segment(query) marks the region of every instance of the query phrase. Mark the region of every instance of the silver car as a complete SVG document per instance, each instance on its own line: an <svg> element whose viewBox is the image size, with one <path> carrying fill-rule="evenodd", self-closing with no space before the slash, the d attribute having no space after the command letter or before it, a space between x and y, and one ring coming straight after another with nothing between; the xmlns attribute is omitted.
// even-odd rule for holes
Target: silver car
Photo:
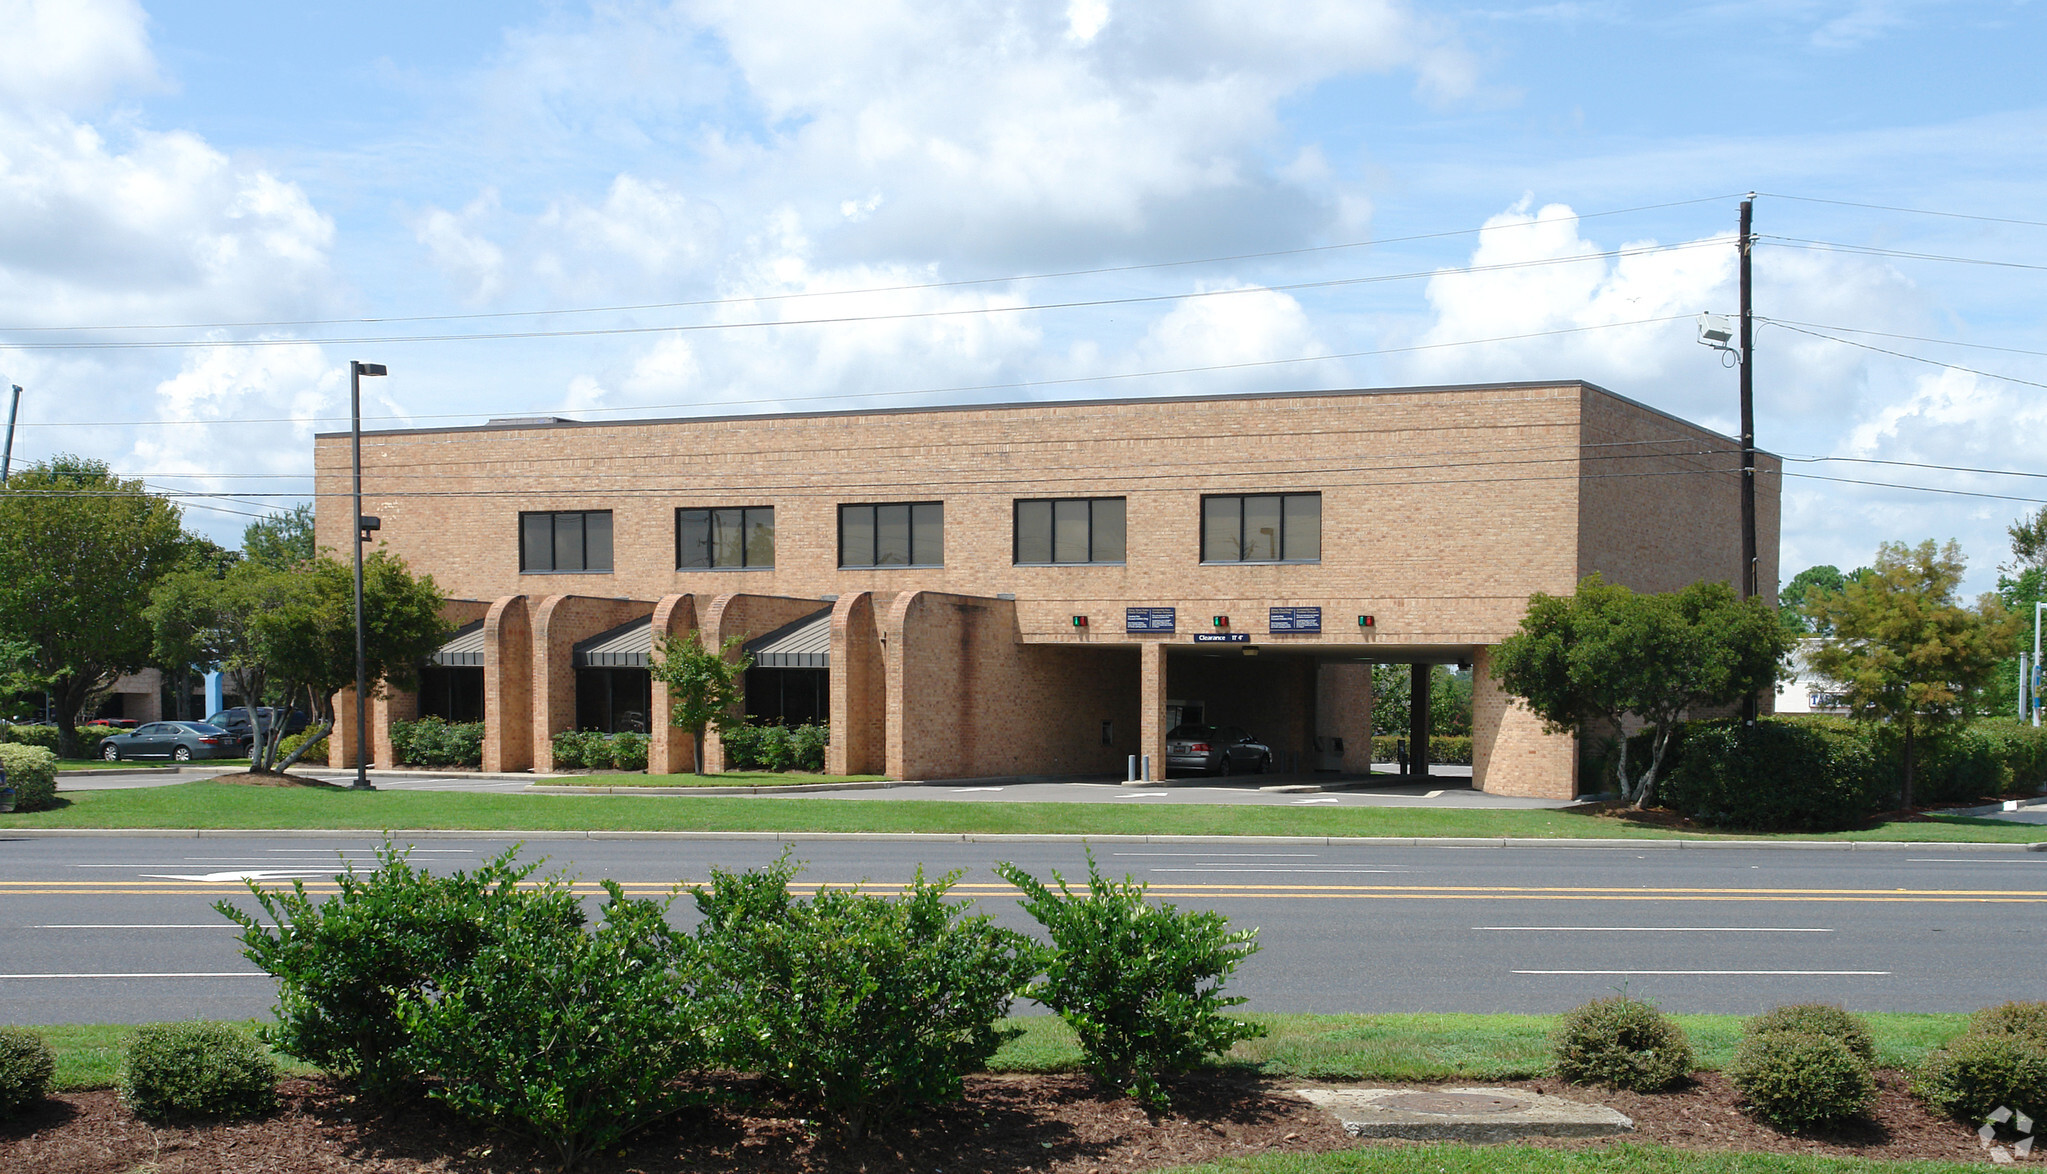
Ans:
<svg viewBox="0 0 2047 1174"><path fill-rule="evenodd" d="M1272 750L1240 727L1193 724L1184 724L1173 729L1167 735L1167 770L1194 771L1225 776L1240 772L1263 773L1271 766Z"/></svg>
<svg viewBox="0 0 2047 1174"><path fill-rule="evenodd" d="M106 761L115 762L127 759L166 759L180 762L212 758L236 758L244 755L243 742L227 730L205 723L186 721L151 722L134 730L107 736L100 743L100 755Z"/></svg>

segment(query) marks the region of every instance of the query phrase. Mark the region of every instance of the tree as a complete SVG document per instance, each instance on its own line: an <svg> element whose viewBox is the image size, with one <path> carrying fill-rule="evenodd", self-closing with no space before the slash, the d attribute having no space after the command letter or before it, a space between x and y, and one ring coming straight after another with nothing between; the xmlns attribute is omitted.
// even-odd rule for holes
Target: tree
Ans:
<svg viewBox="0 0 2047 1174"><path fill-rule="evenodd" d="M240 563L219 581L191 571L168 576L155 592L148 612L162 652L191 656L195 662L215 664L237 684L257 739L251 750L251 771L261 773L285 770L333 727L331 696L355 682L352 568L332 558L320 558L280 568L253 559ZM418 668L446 638L450 628L439 612L443 598L430 576L413 578L401 559L380 549L365 560L364 590L366 662L369 680L414 687ZM303 699L317 725L293 754L278 759L283 722L266 729L257 719L256 707L272 700L289 707Z"/></svg>
<svg viewBox="0 0 2047 1174"><path fill-rule="evenodd" d="M2006 570L2021 572L2027 568L2047 568L2047 506L2043 506L2037 513L2014 522L2008 529L2012 542L2014 561Z"/></svg>
<svg viewBox="0 0 2047 1174"><path fill-rule="evenodd" d="M1446 665L1433 665L1431 671L1429 696L1431 729L1435 735L1465 736L1470 734L1473 678L1468 670ZM1376 734L1404 737L1408 734L1411 705L1411 667L1406 664L1374 664L1372 668L1373 693L1371 718Z"/></svg>
<svg viewBox="0 0 2047 1174"><path fill-rule="evenodd" d="M1805 609L1810 600L1821 594L1839 591L1846 581L1841 571L1832 565L1823 564L1810 567L1800 572L1779 591L1779 618L1789 632L1799 635L1807 635L1813 632L1812 622Z"/></svg>
<svg viewBox="0 0 2047 1174"><path fill-rule="evenodd" d="M28 670L35 686L49 690L62 757L78 754L76 720L94 695L107 689L119 675L150 663L151 631L141 614L156 581L178 564L187 549L177 507L137 482L115 478L103 462L61 455L15 474L0 492L0 631L34 647Z"/></svg>
<svg viewBox="0 0 2047 1174"><path fill-rule="evenodd" d="M703 775L703 743L708 729L714 724L722 733L744 720L736 709L744 694L744 676L752 660L738 653L742 640L730 637L716 653L703 647L700 631L686 636L664 636L658 641L650 671L653 678L666 684L671 702L671 723L692 735L693 774Z"/></svg>
<svg viewBox="0 0 2047 1174"><path fill-rule="evenodd" d="M1939 547L1930 539L1916 546L1884 542L1869 573L1813 604L1814 616L1832 629L1811 659L1813 670L1838 684L1856 717L1889 723L1903 738L1902 809L1912 807L1917 737L1925 731L1967 715L2003 657L2009 655L2017 624L2003 602L1991 593L1980 597L1973 608L1962 606L1955 596L1966 566L1956 542Z"/></svg>
<svg viewBox="0 0 2047 1174"><path fill-rule="evenodd" d="M1497 647L1492 669L1507 691L1522 699L1552 732L1584 733L1607 726L1619 735L1615 782L1638 810L1650 804L1677 722L1689 712L1728 706L1773 687L1794 639L1760 600L1740 601L1726 583L1702 581L1674 593L1639 594L1592 574L1571 597L1533 596L1518 631ZM1630 775L1626 718L1633 716L1650 735L1651 761L1640 775Z"/></svg>
<svg viewBox="0 0 2047 1174"><path fill-rule="evenodd" d="M287 511L276 512L249 524L244 531L243 556L250 561L281 569L311 561L317 554L314 538L314 510L310 503L303 503Z"/></svg>

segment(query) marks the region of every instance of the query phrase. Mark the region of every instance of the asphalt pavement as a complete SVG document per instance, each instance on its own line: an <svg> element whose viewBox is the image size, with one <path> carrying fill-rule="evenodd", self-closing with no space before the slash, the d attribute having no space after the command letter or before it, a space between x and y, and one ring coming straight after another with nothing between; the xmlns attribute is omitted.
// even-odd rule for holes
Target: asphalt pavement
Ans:
<svg viewBox="0 0 2047 1174"><path fill-rule="evenodd" d="M1965 1011L2011 999L2047 999L2038 928L2047 902L2047 854L2003 846L1911 846L1855 851L1778 848L1677 849L1669 843L1505 847L1162 838L1148 842L1102 839L1092 845L1104 871L1149 881L1155 898L1224 912L1237 925L1259 928L1261 948L1230 986L1263 1011L1558 1011L1622 989L1674 1011L1751 1013L1785 1002L1821 1000L1869 1011ZM357 834L15 838L0 832L0 1023L120 1022L267 1015L274 987L239 954L235 931L210 905L223 898L253 909L242 878L284 886L297 877L321 893L342 861L366 862L377 840ZM1010 859L1039 874L1085 875L1085 846L1071 839L1031 837L965 843L956 838L617 834L601 838L528 836L523 853L593 882L617 878L635 895L658 895L718 868L764 865L788 847L806 864L805 883L900 885L921 864L929 875L961 869L959 889L1006 925L1035 930L989 866ZM513 842L483 834L417 837L412 859L436 870L469 867ZM691 920L687 899L674 908L678 923Z"/></svg>

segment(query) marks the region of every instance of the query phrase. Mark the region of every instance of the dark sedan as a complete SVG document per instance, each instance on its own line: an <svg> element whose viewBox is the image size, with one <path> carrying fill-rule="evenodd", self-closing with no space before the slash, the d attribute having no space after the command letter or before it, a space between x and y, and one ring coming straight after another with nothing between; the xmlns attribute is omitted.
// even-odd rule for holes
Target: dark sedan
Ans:
<svg viewBox="0 0 2047 1174"><path fill-rule="evenodd" d="M1272 758L1271 749L1240 727L1191 724L1182 724L1167 733L1167 769L1227 775L1239 772L1262 773L1269 768Z"/></svg>
<svg viewBox="0 0 2047 1174"><path fill-rule="evenodd" d="M132 759L165 759L182 762L200 759L241 757L244 752L242 741L226 730L206 723L188 721L151 722L134 730L106 736L100 743L100 757L110 762Z"/></svg>

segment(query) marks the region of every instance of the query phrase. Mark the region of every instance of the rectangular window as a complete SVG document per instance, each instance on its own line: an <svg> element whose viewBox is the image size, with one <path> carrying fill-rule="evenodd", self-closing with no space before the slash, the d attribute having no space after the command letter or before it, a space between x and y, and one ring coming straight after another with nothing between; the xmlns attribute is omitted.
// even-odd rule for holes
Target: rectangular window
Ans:
<svg viewBox="0 0 2047 1174"><path fill-rule="evenodd" d="M775 521L773 507L736 507L713 509L677 509L676 514L677 569L771 568L774 564Z"/></svg>
<svg viewBox="0 0 2047 1174"><path fill-rule="evenodd" d="M944 561L943 538L944 511L942 502L840 505L840 567L942 566Z"/></svg>
<svg viewBox="0 0 2047 1174"><path fill-rule="evenodd" d="M1202 562L1207 563L1248 562L1320 562L1321 552L1321 494L1284 494L1209 496L1202 498Z"/></svg>
<svg viewBox="0 0 2047 1174"><path fill-rule="evenodd" d="M613 570L613 517L611 511L556 511L552 512L523 512L520 516L520 566L522 572L609 572Z"/></svg>
<svg viewBox="0 0 2047 1174"><path fill-rule="evenodd" d="M1016 500L1013 560L1018 565L1049 564L1121 563L1125 562L1126 498L1098 498Z"/></svg>

